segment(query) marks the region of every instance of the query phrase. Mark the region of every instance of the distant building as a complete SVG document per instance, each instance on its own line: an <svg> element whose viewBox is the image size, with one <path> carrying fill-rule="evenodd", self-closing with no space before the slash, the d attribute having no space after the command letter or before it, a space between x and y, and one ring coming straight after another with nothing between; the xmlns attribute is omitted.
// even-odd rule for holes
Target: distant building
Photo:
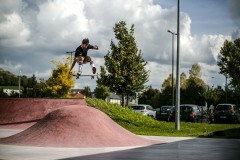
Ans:
<svg viewBox="0 0 240 160"><path fill-rule="evenodd" d="M73 95L79 93L80 93L84 90L82 89L71 89L70 94Z"/></svg>
<svg viewBox="0 0 240 160"><path fill-rule="evenodd" d="M3 89L3 92L7 94L9 96L13 95L14 94L19 94L19 90L9 89ZM20 90L20 94L22 91L23 90Z"/></svg>
<svg viewBox="0 0 240 160"><path fill-rule="evenodd" d="M123 97L114 93L111 93L110 96L107 97L105 101L108 102L121 105L122 98ZM136 96L129 96L128 99L128 104L127 104L128 106L136 104L138 104L138 98L137 100ZM126 102L126 97L124 97L124 101L126 104L127 100Z"/></svg>
<svg viewBox="0 0 240 160"><path fill-rule="evenodd" d="M74 98L84 99L87 97L80 92L84 89L71 89L70 94L71 97Z"/></svg>
<svg viewBox="0 0 240 160"><path fill-rule="evenodd" d="M72 94L71 96L72 98L85 99L86 97L86 96L80 93L75 93L77 94Z"/></svg>
<svg viewBox="0 0 240 160"><path fill-rule="evenodd" d="M116 95L115 93L111 93L106 99L105 101L108 102L115 104L119 104L120 105L121 104L121 100L120 96Z"/></svg>

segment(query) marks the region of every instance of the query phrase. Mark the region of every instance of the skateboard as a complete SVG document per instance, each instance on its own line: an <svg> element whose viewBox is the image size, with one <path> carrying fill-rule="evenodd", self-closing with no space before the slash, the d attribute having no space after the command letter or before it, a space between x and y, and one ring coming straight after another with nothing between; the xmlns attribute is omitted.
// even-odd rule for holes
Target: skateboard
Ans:
<svg viewBox="0 0 240 160"><path fill-rule="evenodd" d="M98 76L98 74L94 75L87 75L75 74L71 74L77 78L75 79L79 79L80 76L87 76L92 78L90 79L94 79L95 76Z"/></svg>

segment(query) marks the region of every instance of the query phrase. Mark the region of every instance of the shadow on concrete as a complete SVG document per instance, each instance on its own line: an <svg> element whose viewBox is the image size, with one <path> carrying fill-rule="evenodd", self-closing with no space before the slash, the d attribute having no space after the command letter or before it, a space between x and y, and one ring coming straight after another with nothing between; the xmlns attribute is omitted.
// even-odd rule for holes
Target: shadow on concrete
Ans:
<svg viewBox="0 0 240 160"><path fill-rule="evenodd" d="M195 139L187 140L170 143L158 145L153 145L151 146L132 149L112 152L92 155L75 157L63 159L64 160L150 160L148 159L155 160L161 160L159 159L168 160L201 160L205 159L207 160L211 159L224 160L239 160L239 154L240 140L232 139L219 139L197 138Z"/></svg>

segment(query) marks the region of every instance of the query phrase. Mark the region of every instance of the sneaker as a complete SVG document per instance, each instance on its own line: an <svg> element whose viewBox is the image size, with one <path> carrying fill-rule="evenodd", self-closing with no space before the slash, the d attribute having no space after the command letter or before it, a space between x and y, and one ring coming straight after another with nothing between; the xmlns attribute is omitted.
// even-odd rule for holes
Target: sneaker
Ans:
<svg viewBox="0 0 240 160"><path fill-rule="evenodd" d="M78 71L77 74L77 76L80 76L81 75L81 71Z"/></svg>
<svg viewBox="0 0 240 160"><path fill-rule="evenodd" d="M96 67L92 67L93 74L97 73L96 72Z"/></svg>

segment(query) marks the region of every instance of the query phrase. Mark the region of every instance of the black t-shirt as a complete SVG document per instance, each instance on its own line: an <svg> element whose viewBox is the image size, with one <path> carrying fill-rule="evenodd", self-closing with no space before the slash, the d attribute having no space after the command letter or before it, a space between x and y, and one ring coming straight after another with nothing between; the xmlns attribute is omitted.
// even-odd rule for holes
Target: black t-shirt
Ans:
<svg viewBox="0 0 240 160"><path fill-rule="evenodd" d="M87 56L87 53L89 49L93 49L94 47L93 46L89 44L87 48L86 49L82 49L81 46L81 45L76 49L75 53L75 57L82 56L84 57Z"/></svg>

